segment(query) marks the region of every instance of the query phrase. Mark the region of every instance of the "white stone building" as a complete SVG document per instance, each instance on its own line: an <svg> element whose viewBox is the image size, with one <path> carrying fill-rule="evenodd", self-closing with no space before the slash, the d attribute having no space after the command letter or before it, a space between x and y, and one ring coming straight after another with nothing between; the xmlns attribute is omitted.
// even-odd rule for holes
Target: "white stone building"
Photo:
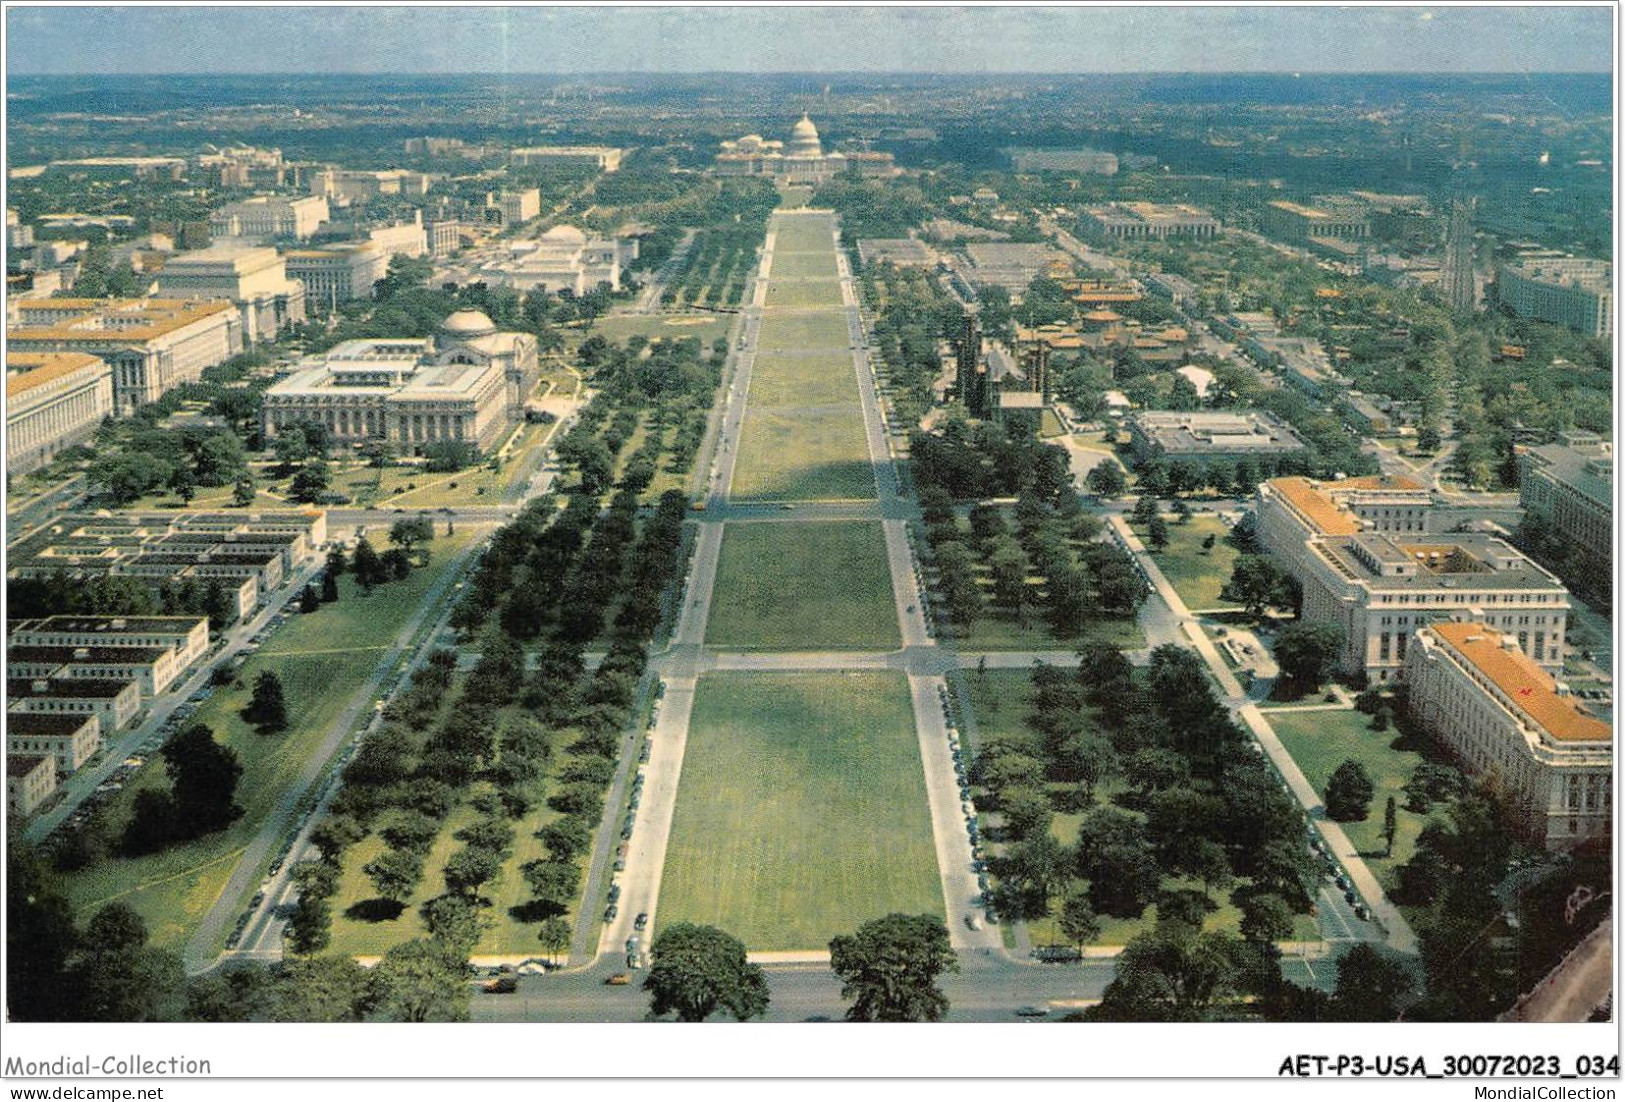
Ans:
<svg viewBox="0 0 1625 1102"><path fill-rule="evenodd" d="M306 421L322 423L341 445L379 439L396 444L405 453L420 454L427 443L466 442L486 450L523 414L523 402L537 379L537 346L532 334L498 332L490 318L474 310L451 314L433 339L352 340L302 362L297 371L265 392L261 426L268 441L288 424Z"/></svg>
<svg viewBox="0 0 1625 1102"><path fill-rule="evenodd" d="M1410 714L1473 775L1495 774L1513 800L1525 834L1554 851L1612 830L1612 727L1584 709L1566 689L1519 648L1511 635L1475 623L1441 622L1417 630L1404 670Z"/></svg>
<svg viewBox="0 0 1625 1102"><path fill-rule="evenodd" d="M479 275L490 282L503 284L523 292L539 290L553 292L566 290L579 296L605 282L618 288L624 265L637 257L638 247L635 239L588 238L582 231L572 226L560 225L552 228L534 241L514 242L510 258L481 267Z"/></svg>
<svg viewBox="0 0 1625 1102"><path fill-rule="evenodd" d="M305 285L287 275L285 259L272 247L246 247L228 244L170 257L158 274L157 293L170 298L225 299L235 304L241 316L244 339L250 345L274 340L282 330L305 321Z"/></svg>
<svg viewBox="0 0 1625 1102"><path fill-rule="evenodd" d="M7 470L14 474L26 473L50 461L59 452L89 439L103 420L114 413L112 370L104 360L86 353L13 353L7 358L6 399Z"/></svg>
<svg viewBox="0 0 1625 1102"><path fill-rule="evenodd" d="M273 238L307 239L315 234L321 225L330 219L328 201L320 196L290 198L275 196L258 196L225 205L210 215L210 236L265 240Z"/></svg>
<svg viewBox="0 0 1625 1102"><path fill-rule="evenodd" d="M304 285L307 304L323 303L330 309L335 303L371 297L376 283L386 276L390 255L371 241L338 244L316 248L291 249L284 253L287 275Z"/></svg>
<svg viewBox="0 0 1625 1102"><path fill-rule="evenodd" d="M224 362L244 350L243 323L236 306L227 301L159 299L91 299L53 298L13 302L14 321L7 330L7 345L12 352L84 352L99 357L111 366L115 413L125 416L180 384L197 381L205 368Z"/></svg>

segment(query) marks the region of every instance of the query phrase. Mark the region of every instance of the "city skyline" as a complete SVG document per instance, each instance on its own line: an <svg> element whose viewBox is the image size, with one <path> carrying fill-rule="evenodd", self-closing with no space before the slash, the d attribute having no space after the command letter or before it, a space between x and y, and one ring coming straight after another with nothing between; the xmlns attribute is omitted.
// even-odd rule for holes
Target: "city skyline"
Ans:
<svg viewBox="0 0 1625 1102"><path fill-rule="evenodd" d="M12 7L7 14L11 71L17 75L312 73L632 73L774 72L1105 73L1609 72L1612 64L1613 20L1608 6L1513 7L1162 7L976 8L536 7L420 8L381 5L368 7L190 8ZM117 66L109 66L106 50L118 43Z"/></svg>

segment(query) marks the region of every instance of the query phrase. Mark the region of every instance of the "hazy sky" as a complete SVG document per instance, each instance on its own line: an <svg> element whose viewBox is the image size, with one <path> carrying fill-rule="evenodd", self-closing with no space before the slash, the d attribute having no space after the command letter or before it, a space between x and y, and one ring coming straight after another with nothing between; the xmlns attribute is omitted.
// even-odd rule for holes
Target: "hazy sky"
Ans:
<svg viewBox="0 0 1625 1102"><path fill-rule="evenodd" d="M407 7L7 7L8 64L15 73L485 72L902 71L971 72L1286 71L1321 72L1398 71L1610 71L1612 60L1611 7L1044 7Z"/></svg>

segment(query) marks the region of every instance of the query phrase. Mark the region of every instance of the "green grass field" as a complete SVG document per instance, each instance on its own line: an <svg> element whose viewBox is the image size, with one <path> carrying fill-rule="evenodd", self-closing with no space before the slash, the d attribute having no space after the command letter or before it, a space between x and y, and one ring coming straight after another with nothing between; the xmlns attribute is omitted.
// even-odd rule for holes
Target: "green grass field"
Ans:
<svg viewBox="0 0 1625 1102"><path fill-rule="evenodd" d="M137 858L107 858L64 878L69 900L82 919L105 902L121 899L136 908L147 922L155 946L178 947L217 898L243 849L294 783L309 758L382 658L437 578L474 535L467 526L450 539L439 537L433 544L430 567L417 569L408 579L363 594L347 574L341 581L341 601L314 614L296 616L239 671L239 687L219 689L196 713L195 720L210 725L218 739L237 753L244 770L236 796L245 813L230 828L195 841ZM254 678L263 670L275 670L282 683L295 725L283 734L261 735L237 715L248 700ZM156 757L101 811L97 828L116 841L128 821L137 790L167 784L161 760Z"/></svg>
<svg viewBox="0 0 1625 1102"><path fill-rule="evenodd" d="M753 408L824 406L845 403L857 408L859 401L858 385L852 354L848 350L766 354L757 357L752 365L748 403Z"/></svg>
<svg viewBox="0 0 1625 1102"><path fill-rule="evenodd" d="M743 501L811 501L872 499L875 494L872 465L859 406L855 404L804 409L783 407L776 409L747 408L730 497Z"/></svg>
<svg viewBox="0 0 1625 1102"><path fill-rule="evenodd" d="M771 279L837 279L838 269L833 251L827 252L807 252L775 253L769 274Z"/></svg>
<svg viewBox="0 0 1625 1102"><path fill-rule="evenodd" d="M795 279L783 278L775 271L771 274L765 301L767 307L813 308L822 307L839 307L843 305L840 281L834 278L822 279Z"/></svg>
<svg viewBox="0 0 1625 1102"><path fill-rule="evenodd" d="M697 314L693 315L614 315L601 318L594 322L592 333L613 342L622 342L633 336L674 339L698 338L707 349L717 339L726 337L733 318L728 315Z"/></svg>
<svg viewBox="0 0 1625 1102"><path fill-rule="evenodd" d="M1189 608L1195 610L1232 607L1232 603L1221 599L1220 591L1229 580L1239 552L1223 540L1229 529L1214 516L1193 516L1184 524L1168 521L1169 543L1162 551L1154 553L1153 557L1166 578ZM1215 535L1215 543L1211 551L1203 552L1200 545L1208 534ZM1136 525L1133 531L1144 541L1147 535L1144 528Z"/></svg>
<svg viewBox="0 0 1625 1102"><path fill-rule="evenodd" d="M758 344L760 349L769 353L777 349L796 351L821 349L848 350L851 345L848 317L844 310L831 309L826 311L788 313L782 312L765 314Z"/></svg>
<svg viewBox="0 0 1625 1102"><path fill-rule="evenodd" d="M738 937L753 951L824 949L831 938L891 912L944 914L918 744L906 681L900 673L734 673L708 675L699 682L661 887L658 924L689 922L715 925Z"/></svg>
<svg viewBox="0 0 1625 1102"><path fill-rule="evenodd" d="M833 648L892 648L901 645L882 528L878 523L855 521L780 523L771 522L729 523L725 529L705 643L714 647L810 650Z"/></svg>
<svg viewBox="0 0 1625 1102"><path fill-rule="evenodd" d="M775 247L775 257L783 253L820 251L833 254L834 248L834 217L827 213L781 214L774 216L772 226L776 230Z"/></svg>
<svg viewBox="0 0 1625 1102"><path fill-rule="evenodd" d="M1425 757L1392 725L1384 732L1370 730L1370 716L1353 710L1285 711L1266 709L1263 714L1316 792L1324 796L1326 784L1337 767L1350 758L1363 764L1371 778L1375 789L1366 820L1340 824L1387 891L1395 886L1396 869L1413 855L1416 838L1429 817L1405 810L1404 784ZM1384 857L1386 845L1381 836L1386 799L1391 795L1396 799L1397 832L1392 857Z"/></svg>

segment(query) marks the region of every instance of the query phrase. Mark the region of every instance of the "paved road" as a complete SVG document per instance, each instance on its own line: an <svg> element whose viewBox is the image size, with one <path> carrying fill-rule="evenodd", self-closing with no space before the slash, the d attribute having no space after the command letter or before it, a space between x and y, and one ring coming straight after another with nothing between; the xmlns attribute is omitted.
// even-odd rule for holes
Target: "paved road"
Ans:
<svg viewBox="0 0 1625 1102"><path fill-rule="evenodd" d="M1029 1006L1044 1008L1051 1021L1096 1003L1115 972L1111 960L1049 965L1012 961L998 952L960 954L960 972L944 975L939 984L951 1003L946 1022L1019 1022L1016 1009ZM589 969L520 978L517 993L491 996L476 989L471 1006L472 1021L583 1022L633 1022L645 1020L650 997L640 989L641 974L625 987L607 987L604 981L624 966L620 959L608 959ZM841 1021L848 1005L840 996L840 980L824 965L766 965L770 999L766 1022ZM1303 959L1290 955L1282 960L1283 972L1293 982L1328 990L1335 984L1335 969L1330 959ZM967 1068L983 1054L966 1053ZM724 1014L713 1020L730 1021Z"/></svg>
<svg viewBox="0 0 1625 1102"><path fill-rule="evenodd" d="M1611 936L1613 923L1609 915L1589 934L1511 1010L1502 1015L1501 1020L1527 1022L1585 1022L1612 992L1614 976Z"/></svg>
<svg viewBox="0 0 1625 1102"><path fill-rule="evenodd" d="M633 313L647 315L658 313L661 307L660 298L666 286L680 269L687 255L697 234L695 229L685 229L683 236L666 261L655 274L649 285L645 288Z"/></svg>

